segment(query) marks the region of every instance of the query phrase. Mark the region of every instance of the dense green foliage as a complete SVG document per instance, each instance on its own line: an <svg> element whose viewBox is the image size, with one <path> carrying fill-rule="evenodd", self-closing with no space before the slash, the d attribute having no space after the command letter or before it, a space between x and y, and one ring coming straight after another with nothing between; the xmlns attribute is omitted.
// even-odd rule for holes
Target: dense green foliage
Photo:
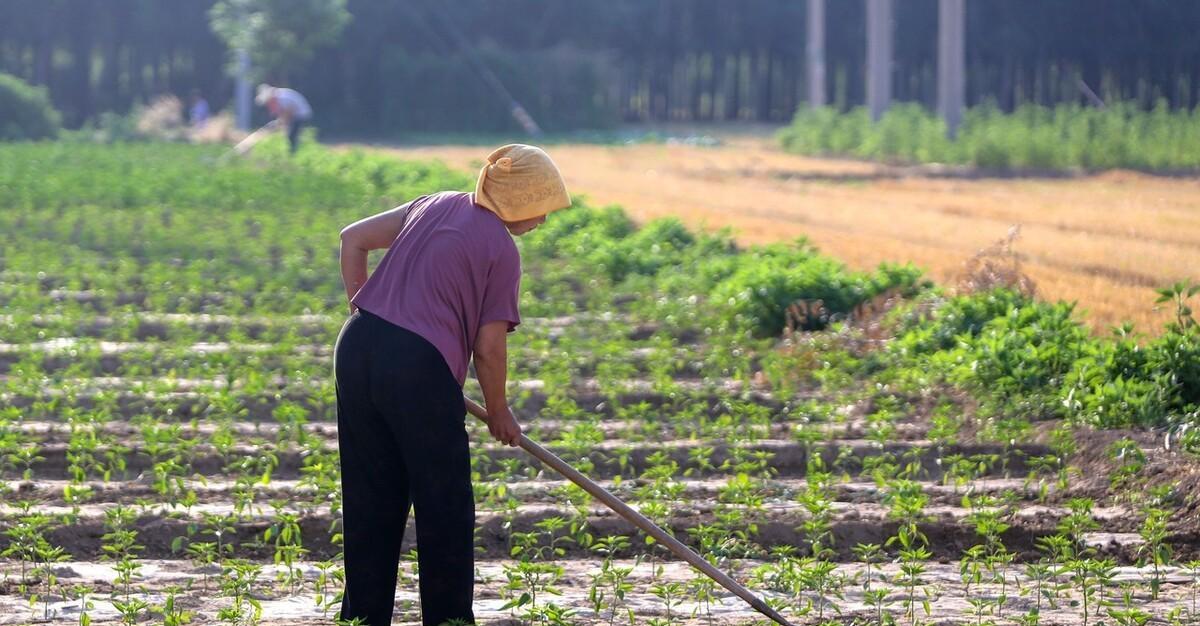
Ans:
<svg viewBox="0 0 1200 626"><path fill-rule="evenodd" d="M1092 338L1078 320L1072 318L1073 306L1063 303L1052 304L1033 300L1005 289L942 299L934 296L901 309L896 315L897 335L884 352L875 357L898 372L920 373L917 380L942 379L974 392L991 412L1002 417L1063 417L1100 427L1155 426L1194 422L1200 413L1200 333L1185 302L1200 289L1179 285L1162 290L1160 302L1175 302L1178 316L1160 335L1147 341L1136 340L1129 325L1115 330L1115 338Z"/></svg>
<svg viewBox="0 0 1200 626"><path fill-rule="evenodd" d="M1152 111L1143 111L1130 102L1114 103L1102 110L1073 104L1054 107L1023 105L1009 115L990 105L969 109L956 139L947 139L945 125L937 116L916 104L895 106L874 124L862 107L843 114L831 109L800 108L791 125L778 134L785 149L802 154L849 156L906 163L934 162L971 165L991 169L1033 169L1037 170L1129 168L1148 170L1200 170L1200 110L1170 110L1162 100Z"/></svg>
<svg viewBox="0 0 1200 626"><path fill-rule="evenodd" d="M336 2L101 0L45 0L7 3L0 29L0 69L48 87L71 128L110 110L122 113L166 91L184 95L196 87L223 109L234 89L222 71L230 49L210 28L209 15L213 5L301 6L293 14L266 14L250 27L280 25L253 36L252 44L268 56L260 65L277 71L267 79L286 80L309 96L325 128L377 133L429 130L450 117L453 130L518 130L508 114L508 101L483 85L457 38L466 40L543 127L549 130L598 126L613 120L748 120L786 122L805 99L806 3L794 0L700 0L649 2L642 0L455 0L347 0L351 20L335 44L316 48L314 57L300 67L284 68L279 61L305 39L340 20L296 21L314 6L338 7ZM1010 0L967 3L968 103L995 98L1006 111L1023 102L1051 103L1081 101L1077 82L1081 77L1106 100L1137 99L1144 107L1165 96L1173 107L1193 107L1200 82L1200 49L1193 34L1200 28L1200 5L1190 1L1067 0ZM893 80L896 99L933 105L936 91L937 0L904 0L895 11ZM864 2L826 1L827 101L843 109L865 102Z"/></svg>
<svg viewBox="0 0 1200 626"><path fill-rule="evenodd" d="M60 129L60 116L51 104L45 88L32 86L13 76L0 73L0 141L45 139L55 137Z"/></svg>
<svg viewBox="0 0 1200 626"><path fill-rule="evenodd" d="M346 0L218 0L209 11L212 28L231 51L244 50L255 60L252 70L253 76L260 78L273 77L280 80L308 65L318 48L336 43L350 18L346 8ZM231 65L231 75L236 77L236 60Z"/></svg>
<svg viewBox="0 0 1200 626"><path fill-rule="evenodd" d="M614 208L599 212L579 208L553 220L529 237L528 247L551 259L564 259L581 273L597 272L613 284L641 280L681 297L706 296L713 310L721 313L721 327L762 337L776 336L785 328L787 307L799 301L821 302L829 316L843 316L859 304L889 289L916 290L920 273L916 268L883 266L874 274L849 271L842 263L822 255L806 242L738 250L725 234L709 235L692 233L677 219L661 219L635 230L620 210ZM810 328L822 328L829 322L828 318L811 320Z"/></svg>

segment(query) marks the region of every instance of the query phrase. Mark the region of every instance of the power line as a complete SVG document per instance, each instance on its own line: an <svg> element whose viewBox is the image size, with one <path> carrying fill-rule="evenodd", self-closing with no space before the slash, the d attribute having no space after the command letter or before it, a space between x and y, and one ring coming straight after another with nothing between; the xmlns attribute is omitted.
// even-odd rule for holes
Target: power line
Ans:
<svg viewBox="0 0 1200 626"><path fill-rule="evenodd" d="M508 104L510 114L527 133L535 137L543 135L540 127L489 67L479 58L472 45L454 24L435 3L433 8L430 12L436 20L440 21L445 31L449 32L457 47L483 81ZM448 49L455 49L443 40L416 7L416 0L410 0L410 2L402 3L429 34Z"/></svg>

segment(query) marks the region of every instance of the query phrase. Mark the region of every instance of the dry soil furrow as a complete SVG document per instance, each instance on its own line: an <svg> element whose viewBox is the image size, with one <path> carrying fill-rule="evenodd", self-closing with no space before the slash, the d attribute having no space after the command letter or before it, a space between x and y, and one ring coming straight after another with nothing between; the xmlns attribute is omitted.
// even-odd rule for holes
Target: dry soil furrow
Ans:
<svg viewBox="0 0 1200 626"><path fill-rule="evenodd" d="M184 560L143 559L132 597L161 605L169 586L192 590L179 597L181 607L197 612L196 623L217 622L216 610L233 604L232 599L215 592L218 567L201 567ZM264 610L263 626L326 626L331 618L315 602L315 585L321 563L306 559L295 563L293 568L303 581L303 590L290 590L283 583L266 584L284 574L285 566L264 565L259 576L264 585L258 595ZM620 605L645 618L665 618L665 604L650 591L655 583L696 581L700 575L680 561L616 559L612 564L629 572L630 589ZM55 571L64 588L85 585L95 587L90 614L94 624L116 624L120 620L109 593L118 592L116 569L110 564L70 561L59 564ZM557 585L561 594L552 598L558 604L576 609L571 622L588 626L608 624L608 608L594 613L588 600L593 578L602 568L599 559L561 561L562 573ZM928 563L925 579L932 593L931 608L943 623L973 623L971 608L963 588L957 563ZM506 572L518 567L512 559L482 559L476 561L476 618L495 624L515 623L509 610L501 608L512 595L503 591ZM745 624L762 618L737 597L717 587L713 604L707 608L689 599L674 610L675 623L685 626ZM1193 581L1186 570L1169 567L1160 573L1165 582L1161 598L1137 597L1140 607L1162 619L1174 607L1189 606ZM859 564L839 564L832 574L848 581L837 604L843 620L875 618L861 585L866 570ZM395 623L410 626L419 624L417 589L412 562L404 561L397 590ZM1006 616L1031 611L1037 600L1014 591L1035 586L1021 565L1006 570ZM766 563L755 560L722 561L722 567L758 594L777 602L791 597L756 580L755 571ZM44 614L41 602L31 608L24 597L0 592L0 624L24 624ZM1080 609L1071 601L1077 591L1064 590L1054 608L1044 601L1041 616L1042 624L1080 626ZM1110 598L1122 584L1141 584L1154 573L1151 567L1123 567L1114 570ZM886 563L873 567L874 587L891 589L893 598L901 597L903 589L893 583L900 572L897 565ZM79 601L53 595L48 602L60 621L77 622ZM972 588L976 598L996 598L1002 592L1000 585L986 582ZM10 580L20 575L20 568L15 563L0 566ZM893 603L888 609L897 621L903 620L902 609ZM785 608L784 615L799 623L805 618Z"/></svg>
<svg viewBox="0 0 1200 626"><path fill-rule="evenodd" d="M708 440L655 442L612 440L573 447L549 446L550 450L574 463L585 459L592 465L591 476L602 478L623 474L638 476L653 466L668 467L674 462L673 473L691 470L701 476L740 471L752 472L765 466L778 476L797 477L806 475L810 452L820 454L824 467L858 474L867 460L888 461L902 467L915 463L918 478L938 480L950 469L950 460L956 457L981 459L986 466L975 477L1022 476L1028 471L1026 459L1049 454L1051 450L1039 444L998 445L994 444L959 444L936 447L925 441L879 443L866 440L838 440L807 445L793 441L760 439L738 444ZM202 442L178 458L181 476L214 476L238 470L260 475L265 463L274 467L272 477L295 478L316 449L331 453L337 449L333 442L322 441L308 449L234 445L224 452ZM540 469L540 463L520 449L479 441L474 443L472 467L485 474L503 471L505 467ZM68 445L51 443L36 450L40 459L31 464L32 479L69 479ZM113 452L125 459L127 477L151 471L154 464L148 450L130 446ZM105 459L109 447L103 445L90 452L95 459ZM20 468L9 467L2 478L19 479ZM158 452L159 459L174 457L169 449Z"/></svg>

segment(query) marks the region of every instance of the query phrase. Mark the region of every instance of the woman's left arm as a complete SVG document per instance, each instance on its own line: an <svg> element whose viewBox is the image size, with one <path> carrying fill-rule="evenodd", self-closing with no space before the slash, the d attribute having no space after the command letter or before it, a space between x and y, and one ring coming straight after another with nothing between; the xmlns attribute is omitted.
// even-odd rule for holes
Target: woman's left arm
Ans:
<svg viewBox="0 0 1200 626"><path fill-rule="evenodd" d="M349 302L368 279L367 266L368 251L389 247L399 234L405 224L412 202L358 221L344 228L340 234L341 243L340 252L341 273ZM357 308L350 302L351 314Z"/></svg>

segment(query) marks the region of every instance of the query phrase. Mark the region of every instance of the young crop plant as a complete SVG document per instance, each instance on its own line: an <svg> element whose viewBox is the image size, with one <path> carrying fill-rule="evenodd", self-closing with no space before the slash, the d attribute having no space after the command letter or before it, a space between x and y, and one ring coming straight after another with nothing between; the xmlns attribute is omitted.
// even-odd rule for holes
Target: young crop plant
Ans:
<svg viewBox="0 0 1200 626"><path fill-rule="evenodd" d="M722 503L738 505L750 509L761 509L764 501L763 494L766 489L761 480L752 479L748 474L740 473L728 479L725 485L720 488L717 500Z"/></svg>
<svg viewBox="0 0 1200 626"><path fill-rule="evenodd" d="M69 427L71 434L66 454L68 468L72 481L80 484L94 474L105 481L111 480L114 474L124 473L125 467L125 459L128 449L111 436L105 436L100 429L103 427L103 418L95 413L69 417Z"/></svg>
<svg viewBox="0 0 1200 626"><path fill-rule="evenodd" d="M698 573L687 583L687 590L695 604L691 617L696 618L702 611L709 626L713 625L712 603L718 599L716 592L716 582L706 575Z"/></svg>
<svg viewBox="0 0 1200 626"><path fill-rule="evenodd" d="M186 551L193 563L202 573L202 591L208 592L208 578L209 568L213 566L217 561L218 557L218 550L216 542L191 542L186 546Z"/></svg>
<svg viewBox="0 0 1200 626"><path fill-rule="evenodd" d="M939 400L930 415L931 426L927 435L930 441L940 450L947 446L951 446L957 443L959 433L962 427L962 421L954 416L953 412L961 409L952 400Z"/></svg>
<svg viewBox="0 0 1200 626"><path fill-rule="evenodd" d="M1136 442L1128 438L1123 438L1110 444L1107 451L1110 459L1116 463L1116 467L1110 475L1110 486L1115 491L1127 486L1131 486L1133 479L1140 474L1147 461L1146 456Z"/></svg>
<svg viewBox="0 0 1200 626"><path fill-rule="evenodd" d="M608 625L613 626L617 614L625 600L627 594L634 589L628 579L640 561L640 555L635 561L633 566L623 567L615 565L615 554L629 549L630 541L626 536L615 535L597 539L590 548L604 557L601 563L600 571L592 576L588 597L594 611L599 615L604 609L608 609ZM632 609L627 609L627 615L630 626L634 624L634 614Z"/></svg>
<svg viewBox="0 0 1200 626"><path fill-rule="evenodd" d="M1064 469L1061 457L1053 454L1029 456L1026 460L1028 470L1022 486L1027 489L1037 484L1037 498L1039 502L1045 502L1049 496L1052 480L1061 475Z"/></svg>
<svg viewBox="0 0 1200 626"><path fill-rule="evenodd" d="M834 542L833 525L833 497L829 485L832 479L830 474L822 472L809 472L807 480L807 488L798 495L799 501L806 511L807 516L799 529L807 539L809 546L809 555L818 560L832 559Z"/></svg>
<svg viewBox="0 0 1200 626"><path fill-rule="evenodd" d="M898 523L896 535L888 538L885 545L898 547L899 571L893 583L903 588L901 603L911 626L916 626L924 621L918 618L917 611L922 609L925 617L931 616L931 604L936 591L927 585L924 576L927 572L926 562L933 556L928 549L928 539L918 526L929 519L925 509L928 499L920 484L910 481L898 480L889 484L885 499L889 505L889 518Z"/></svg>
<svg viewBox="0 0 1200 626"><path fill-rule="evenodd" d="M1106 612L1109 617L1114 621L1117 626L1144 626L1154 615L1141 609L1133 598L1134 594L1133 590L1127 587L1122 591L1122 601L1119 608L1109 608Z"/></svg>
<svg viewBox="0 0 1200 626"><path fill-rule="evenodd" d="M335 606L340 605L343 592L339 591L330 594L330 589L340 589L344 587L345 579L345 572L344 567L332 561L322 561L315 564L318 573L314 581L314 601L317 607L321 609L323 617L327 616L329 610ZM402 576L398 576L400 584L406 583Z"/></svg>
<svg viewBox="0 0 1200 626"><path fill-rule="evenodd" d="M284 511L288 503L284 501L276 501L271 504L275 510L272 523L263 534L263 542L274 545L274 565L282 565L283 569L277 575L277 580L286 586L289 591L294 591L296 586L303 581L303 570L296 564L308 551L303 546L303 537L299 515Z"/></svg>
<svg viewBox="0 0 1200 626"><path fill-rule="evenodd" d="M33 466L46 459L40 455L41 447L35 439L29 438L22 447L8 453L12 464L21 467L21 478L26 481L32 480L33 476Z"/></svg>
<svg viewBox="0 0 1200 626"><path fill-rule="evenodd" d="M79 616L75 626L91 626L92 621L91 611L95 608L95 604L89 597L94 593L94 589L86 585L76 584L71 587L70 593L79 604Z"/></svg>
<svg viewBox="0 0 1200 626"><path fill-rule="evenodd" d="M206 512L201 512L201 520L206 531L213 536L215 547L215 559L220 560L233 555L235 549L233 541L236 531L237 516L233 514L224 515Z"/></svg>
<svg viewBox="0 0 1200 626"><path fill-rule="evenodd" d="M1070 513L1059 521L1058 528L1059 533L1070 540L1070 549L1062 555L1068 557L1086 556L1095 552L1087 546L1084 538L1085 534L1099 529L1099 525L1092 513L1094 502L1088 498L1072 498L1067 502Z"/></svg>
<svg viewBox="0 0 1200 626"><path fill-rule="evenodd" d="M190 623L194 616L193 612L182 608L178 603L178 597L182 590L175 586L171 586L166 591L166 596L162 605L154 606L150 607L150 612L160 614L162 626L183 626Z"/></svg>
<svg viewBox="0 0 1200 626"><path fill-rule="evenodd" d="M101 548L105 559L115 561L114 568L118 574L114 580L114 588L121 587L125 605L131 608L127 618L132 619L148 606L138 606L140 601L131 597L131 586L133 578L138 574L142 566L136 560L136 556L143 550L143 546L137 543L137 531L132 526L135 519L135 513L121 505L105 510L105 520L104 525L108 532L103 535Z"/></svg>
<svg viewBox="0 0 1200 626"><path fill-rule="evenodd" d="M17 519L4 530L4 535L8 538L9 544L4 550L0 551L0 555L7 558L15 556L20 560L20 584L23 588L27 581L28 573L27 569L29 565L36 564L39 551L46 549L50 545L44 535L52 523L52 518L45 514L28 512L33 504L29 502L19 502L14 505L23 512Z"/></svg>
<svg viewBox="0 0 1200 626"><path fill-rule="evenodd" d="M1061 533L1038 538L1035 542L1037 548L1043 555L1038 562L1047 568L1036 573L1046 577L1044 584L1039 582L1038 588L1046 599L1051 608L1057 608L1059 600L1069 588L1069 584L1062 582L1063 577L1069 573L1068 563L1072 560L1075 554L1075 546L1072 540ZM1032 579L1034 574L1028 574Z"/></svg>
<svg viewBox="0 0 1200 626"><path fill-rule="evenodd" d="M651 587L651 593L663 601L666 611L666 620L660 620L652 617L648 622L653 625L664 626L675 626L676 622L674 610L684 601L683 597L687 589L686 583L676 581L654 583Z"/></svg>
<svg viewBox="0 0 1200 626"><path fill-rule="evenodd" d="M42 583L43 616L47 621L53 617L50 607L50 600L55 591L59 589L59 582L54 564L69 560L69 556L62 547L52 545L47 541L38 541L34 548L34 566L31 570L31 574ZM36 603L37 595L33 595L30 599L31 606Z"/></svg>
<svg viewBox="0 0 1200 626"><path fill-rule="evenodd" d="M1140 566L1144 567L1148 564L1153 568L1149 580L1152 599L1157 600L1165 579L1164 568L1170 565L1172 554L1172 549L1166 540L1168 535L1168 522L1173 512L1160 508L1148 508L1145 512L1146 517L1139 530L1139 534L1143 542L1137 549Z"/></svg>
<svg viewBox="0 0 1200 626"><path fill-rule="evenodd" d="M879 449L878 453L865 455L861 459L861 475L872 479L878 488L884 488L891 481L899 479L902 472L902 468L893 452L882 449L882 443L875 443Z"/></svg>
<svg viewBox="0 0 1200 626"><path fill-rule="evenodd" d="M132 626L137 623L141 614L151 608L148 602L142 598L126 596L124 600L113 600L112 604L114 608L121 616L121 623L127 626Z"/></svg>
<svg viewBox="0 0 1200 626"><path fill-rule="evenodd" d="M1001 535L1009 529L1009 525L1002 520L1003 512L996 499L986 495L964 496L964 505L971 509L966 521L974 526L977 533L984 542L967 550L975 558L963 559L965 569L967 562L982 566L988 577L988 582L1000 585L1000 591L994 598L986 601L989 612L994 610L996 617L1003 617L1003 609L1008 600L1008 568L1016 556L1005 548Z"/></svg>
<svg viewBox="0 0 1200 626"><path fill-rule="evenodd" d="M863 544L859 543L852 548L852 552L858 561L864 564L864 574L862 578L863 601L871 610L875 617L875 625L882 626L895 622L891 615L887 612L890 606L889 598L892 592L884 585L872 586L877 580L882 583L887 579L873 570L877 569L877 565L886 558L882 546L875 544Z"/></svg>
<svg viewBox="0 0 1200 626"><path fill-rule="evenodd" d="M1089 619L1095 619L1106 605L1104 598L1105 580L1111 576L1112 564L1103 560L1099 560L1088 557L1078 557L1068 562L1067 567L1070 579L1078 594L1077 598L1080 607L1083 626L1087 626Z"/></svg>
<svg viewBox="0 0 1200 626"><path fill-rule="evenodd" d="M553 604L539 605L538 596L561 595L561 590L557 587L565 572L564 567L546 559L561 557L566 554L565 544L573 541L571 537L558 532L569 525L566 519L558 517L550 517L536 523L534 532L512 532L513 544L510 554L518 559L517 563L504 565L504 572L507 582L503 588L510 599L501 609L524 609L523 618L547 624L551 618L560 615L551 609Z"/></svg>
<svg viewBox="0 0 1200 626"><path fill-rule="evenodd" d="M545 614L538 612L544 607L538 603L538 595L561 595L561 591L557 586L565 573L563 567L552 562L520 560L514 564L504 565L504 573L507 581L503 588L510 600L501 606L501 610L524 608L523 618L527 619L546 618Z"/></svg>
<svg viewBox="0 0 1200 626"><path fill-rule="evenodd" d="M262 604L253 594L254 587L261 573L262 567L258 564L236 559L229 559L224 563L220 584L221 594L233 603L218 609L217 619L232 626L255 626L262 617Z"/></svg>

